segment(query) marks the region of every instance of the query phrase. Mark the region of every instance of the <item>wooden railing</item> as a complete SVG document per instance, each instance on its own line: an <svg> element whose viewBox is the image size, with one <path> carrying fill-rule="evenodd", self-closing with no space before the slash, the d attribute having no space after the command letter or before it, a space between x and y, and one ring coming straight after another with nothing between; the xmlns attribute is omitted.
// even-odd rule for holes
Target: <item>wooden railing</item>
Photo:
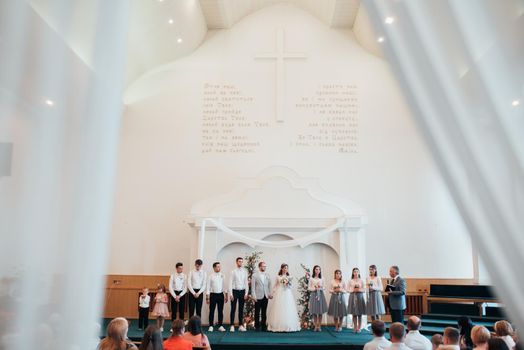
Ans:
<svg viewBox="0 0 524 350"><path fill-rule="evenodd" d="M427 312L427 295L424 293L409 293L409 291L406 295L406 307L405 315L421 315ZM387 294L385 293L382 295L385 305L387 305ZM389 310L387 309L385 314L390 314Z"/></svg>
<svg viewBox="0 0 524 350"><path fill-rule="evenodd" d="M162 283L167 286L169 280L169 276L139 275L108 275L105 292L105 300L104 317L109 318L120 316L131 318L136 318L138 313L138 294L144 286L148 287L152 293L154 292L158 283ZM442 284L473 285L473 280L469 279L418 279L406 278L407 286L407 307L406 314L412 315L419 315L428 312L428 296L431 284ZM384 279L383 283L388 282Z"/></svg>

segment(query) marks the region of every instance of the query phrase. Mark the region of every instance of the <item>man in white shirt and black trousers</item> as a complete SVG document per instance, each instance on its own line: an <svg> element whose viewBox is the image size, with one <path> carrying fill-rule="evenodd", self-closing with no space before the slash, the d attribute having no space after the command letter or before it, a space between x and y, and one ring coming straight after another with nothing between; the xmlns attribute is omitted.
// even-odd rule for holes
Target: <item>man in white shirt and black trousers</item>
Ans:
<svg viewBox="0 0 524 350"><path fill-rule="evenodd" d="M243 318L244 304L248 297L249 288L247 270L243 266L243 258L237 256L236 263L236 267L231 273L229 284L229 293L231 302L230 319L230 331L233 332L235 331L234 325L236 306L238 301L238 311L239 327L239 331L243 332L246 331L245 327L243 325Z"/></svg>
<svg viewBox="0 0 524 350"><path fill-rule="evenodd" d="M213 333L214 327L214 317L215 309L218 308L218 324L217 324L219 332L224 332L225 330L223 326L223 313L224 303L226 303L228 299L228 294L224 291L225 284L224 282L225 278L221 271L221 267L220 262L215 262L213 265L213 272L209 275L207 283L206 302L209 306L209 327L208 331Z"/></svg>
<svg viewBox="0 0 524 350"><path fill-rule="evenodd" d="M176 273L170 276L169 285L169 290L171 297L171 307L172 315L171 319L173 320L177 319L177 310L180 319L184 320L185 302L185 296L187 289L187 282L185 274L183 272L183 265L180 261L176 265Z"/></svg>
<svg viewBox="0 0 524 350"><path fill-rule="evenodd" d="M203 299L203 295L205 291L207 282L207 274L202 268L203 263L201 259L197 259L195 262L195 269L189 272L188 280L189 302L189 318L193 316L196 308L196 315L201 318L201 314Z"/></svg>

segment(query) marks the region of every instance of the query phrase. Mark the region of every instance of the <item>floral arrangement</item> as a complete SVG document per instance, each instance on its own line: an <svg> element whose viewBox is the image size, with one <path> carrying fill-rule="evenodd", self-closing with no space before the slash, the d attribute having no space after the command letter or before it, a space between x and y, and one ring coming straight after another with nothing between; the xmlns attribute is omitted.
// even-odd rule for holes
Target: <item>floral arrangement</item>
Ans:
<svg viewBox="0 0 524 350"><path fill-rule="evenodd" d="M302 330L303 329L309 329L313 326L312 318L309 311L309 304L310 294L308 290L308 286L311 275L311 270L303 264L301 266L304 271L304 275L298 280L298 286L299 298L297 301L299 308L299 317Z"/></svg>
<svg viewBox="0 0 524 350"><path fill-rule="evenodd" d="M256 271L257 266L263 252L259 251L254 251L250 254L245 256L244 261L244 267L247 271L248 275L248 279L249 289L251 289L251 280L253 275ZM250 329L254 328L254 317L255 301L250 298L245 301L244 308L243 322L246 328ZM249 295L251 295L251 290L249 290Z"/></svg>

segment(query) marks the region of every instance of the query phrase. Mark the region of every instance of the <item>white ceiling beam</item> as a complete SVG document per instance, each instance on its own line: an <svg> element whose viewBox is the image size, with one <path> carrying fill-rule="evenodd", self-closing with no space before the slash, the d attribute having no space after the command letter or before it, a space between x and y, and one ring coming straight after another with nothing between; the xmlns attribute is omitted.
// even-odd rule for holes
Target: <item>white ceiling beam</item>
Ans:
<svg viewBox="0 0 524 350"><path fill-rule="evenodd" d="M360 0L336 0L333 10L333 14L329 23L330 27L337 28L352 28L354 24L360 5Z"/></svg>

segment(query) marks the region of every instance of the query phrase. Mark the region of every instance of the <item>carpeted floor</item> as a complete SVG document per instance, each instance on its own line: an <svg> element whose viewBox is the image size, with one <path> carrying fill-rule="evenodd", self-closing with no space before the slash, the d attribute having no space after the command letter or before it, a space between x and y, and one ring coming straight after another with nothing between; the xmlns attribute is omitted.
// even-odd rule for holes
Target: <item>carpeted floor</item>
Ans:
<svg viewBox="0 0 524 350"><path fill-rule="evenodd" d="M313 332L309 330L292 333L278 333L249 331L245 332L207 332L207 326L205 332L211 343L213 350L238 350L242 349L255 350L265 349L278 350L283 349L287 350L318 349L338 349L361 350L364 344L372 339L370 332L364 330L359 334L355 334L351 329L345 329L341 332L334 332L334 327L323 327L323 332ZM442 333L445 327L450 326L456 327L457 316L449 315L427 314L422 316L422 326L421 333L429 338L435 333ZM141 341L144 331L138 329L138 320L130 319L131 324L128 333L129 338L134 341ZM473 320L474 324L484 325L492 329L493 322L498 319L490 318L479 318ZM163 334L166 339L170 334L171 321L166 321ZM105 330L110 319L104 319L101 337L105 336ZM150 320L150 324L155 324L155 320Z"/></svg>
<svg viewBox="0 0 524 350"><path fill-rule="evenodd" d="M291 348L296 349L306 348L311 349L315 348L322 349L342 348L349 349L362 349L363 345L372 339L372 335L367 331L363 330L361 334L356 334L351 330L345 329L341 332L334 332L334 327L323 327L322 332L315 332L308 330L304 330L299 332L287 333L258 332L251 330L244 332L220 332L216 331L212 333L205 331L214 350L233 349L248 349L250 350L270 348L274 350ZM131 319L128 333L128 337L134 341L141 341L144 332L138 329L137 319ZM171 325L171 321L166 321L163 334L165 339L170 335L169 330ZM110 319L104 319L103 330L105 330ZM154 324L154 320L150 320L150 324Z"/></svg>

